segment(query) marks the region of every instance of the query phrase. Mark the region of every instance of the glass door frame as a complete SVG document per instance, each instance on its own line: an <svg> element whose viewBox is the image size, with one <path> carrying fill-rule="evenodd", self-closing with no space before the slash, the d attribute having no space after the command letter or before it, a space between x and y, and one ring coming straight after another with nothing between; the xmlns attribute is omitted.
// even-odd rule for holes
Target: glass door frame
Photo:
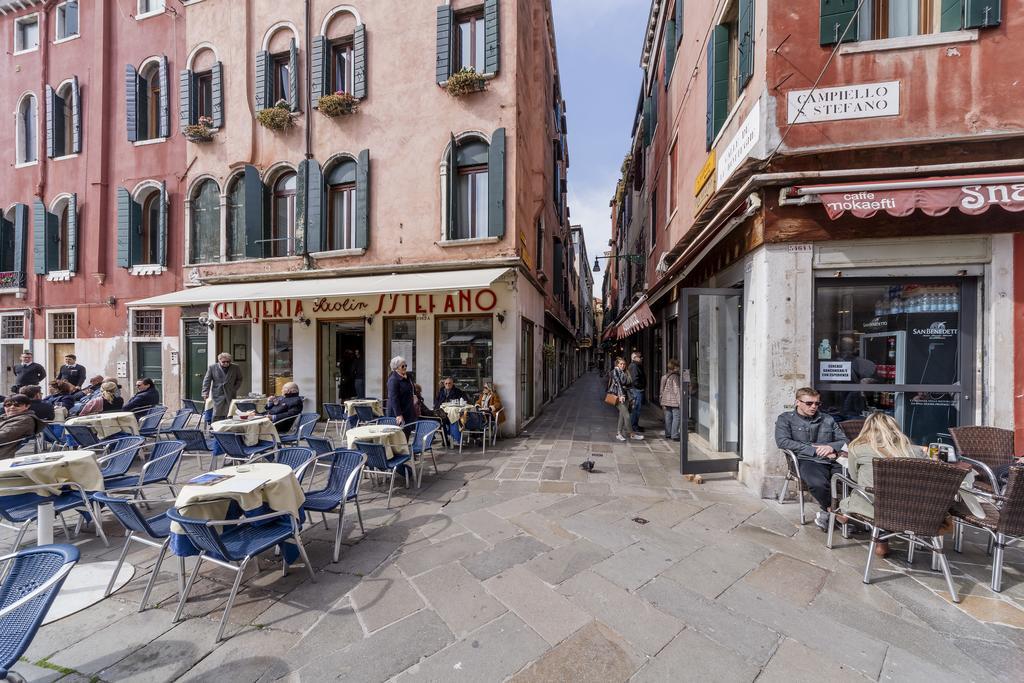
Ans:
<svg viewBox="0 0 1024 683"><path fill-rule="evenodd" d="M743 389L743 328L742 299L745 290L742 286L737 288L683 288L679 289L678 312L675 322L678 326L680 374L681 385L680 400L680 420L679 465L681 474L700 474L738 471L739 464L742 460ZM689 460L689 428L691 389L691 373L697 369L689 367L689 300L691 296L738 297L741 305L738 323L739 327L737 349L738 357L737 394L737 456L732 458L700 460L698 464Z"/></svg>

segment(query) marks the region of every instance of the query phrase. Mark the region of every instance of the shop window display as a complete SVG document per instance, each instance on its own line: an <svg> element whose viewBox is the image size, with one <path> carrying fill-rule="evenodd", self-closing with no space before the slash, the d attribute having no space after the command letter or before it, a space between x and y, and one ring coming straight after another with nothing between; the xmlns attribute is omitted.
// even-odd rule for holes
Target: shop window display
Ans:
<svg viewBox="0 0 1024 683"><path fill-rule="evenodd" d="M492 320L490 316L481 318L438 318L439 377L452 376L459 387L470 396L474 397L479 394L484 383L493 381L493 337Z"/></svg>

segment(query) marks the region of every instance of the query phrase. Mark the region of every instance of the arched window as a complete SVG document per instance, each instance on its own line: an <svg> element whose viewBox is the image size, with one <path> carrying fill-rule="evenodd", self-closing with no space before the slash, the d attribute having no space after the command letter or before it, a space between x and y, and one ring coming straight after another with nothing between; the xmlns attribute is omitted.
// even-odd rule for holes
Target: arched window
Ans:
<svg viewBox="0 0 1024 683"><path fill-rule="evenodd" d="M324 21L321 35L314 37L312 45L312 59L311 88L315 107L320 96L341 92L347 93L358 99L367 97L367 51L365 26L354 9L340 6L331 11Z"/></svg>
<svg viewBox="0 0 1024 683"><path fill-rule="evenodd" d="M38 161L38 112L36 96L32 94L27 94L22 99L18 109L17 124L17 134L18 140L16 162L20 164L32 163Z"/></svg>
<svg viewBox="0 0 1024 683"><path fill-rule="evenodd" d="M327 229L324 249L329 251L356 248L356 199L357 165L355 160L345 159L331 167L325 177L327 189Z"/></svg>
<svg viewBox="0 0 1024 683"><path fill-rule="evenodd" d="M62 106L60 123L62 123L62 135L65 149L63 154L73 153L72 145L74 138L74 130L75 118L74 114L73 89L71 83L67 83L58 89L58 94L59 102Z"/></svg>
<svg viewBox="0 0 1024 683"><path fill-rule="evenodd" d="M159 110L161 93L158 63L151 62L143 68L140 74L143 86L140 90L140 98L138 111L140 116L139 123L140 140L148 140L160 137L159 130L160 111Z"/></svg>
<svg viewBox="0 0 1024 683"><path fill-rule="evenodd" d="M238 174L231 180L228 187L227 202L227 260L243 260L246 254L245 209L244 175Z"/></svg>
<svg viewBox="0 0 1024 683"><path fill-rule="evenodd" d="M126 103L128 140L134 142L159 139L169 136L170 131L168 63L166 55L148 60L138 72L132 64L126 66Z"/></svg>
<svg viewBox="0 0 1024 683"><path fill-rule="evenodd" d="M71 217L71 206L69 200L65 198L59 201L55 207L56 220L55 241L55 252L50 257L49 270L69 271L69 249L71 245L70 232L73 221Z"/></svg>
<svg viewBox="0 0 1024 683"><path fill-rule="evenodd" d="M272 257L287 256L294 253L296 195L296 174L289 171L279 176L273 186L273 201L270 254Z"/></svg>
<svg viewBox="0 0 1024 683"><path fill-rule="evenodd" d="M486 142L477 138L467 138L457 144L456 159L455 196L453 203L454 219L450 239L469 239L487 236L488 180L488 168L489 148Z"/></svg>
<svg viewBox="0 0 1024 683"><path fill-rule="evenodd" d="M157 190L151 190L141 200L142 209L139 230L139 255L141 264L160 264L159 246L160 240L161 211L160 194Z"/></svg>
<svg viewBox="0 0 1024 683"><path fill-rule="evenodd" d="M190 259L192 263L207 263L220 261L220 191L216 182L210 178L201 182L194 191L191 201L191 220Z"/></svg>
<svg viewBox="0 0 1024 683"><path fill-rule="evenodd" d="M80 126L80 109L78 103L78 86L77 77L53 90L50 86L46 86L46 117L47 155L53 159L80 152L79 130Z"/></svg>
<svg viewBox="0 0 1024 683"><path fill-rule="evenodd" d="M279 25L266 36L263 48L256 56L256 97L258 110L272 107L283 100L293 112L299 110L299 91L298 46L292 26Z"/></svg>

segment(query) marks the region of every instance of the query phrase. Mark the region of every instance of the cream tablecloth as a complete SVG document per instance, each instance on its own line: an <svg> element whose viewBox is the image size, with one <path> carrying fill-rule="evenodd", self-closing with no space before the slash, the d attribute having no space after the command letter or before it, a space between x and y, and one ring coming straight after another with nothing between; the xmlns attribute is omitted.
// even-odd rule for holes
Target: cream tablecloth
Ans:
<svg viewBox="0 0 1024 683"><path fill-rule="evenodd" d="M30 486L37 484L55 486L47 490L52 495L57 495L61 484L72 482L79 483L86 491L104 491L103 476L92 451L86 450L60 451L60 458L52 460L28 464L16 464L25 461L30 455L0 461L0 495L5 495L2 488L9 487Z"/></svg>
<svg viewBox="0 0 1024 683"><path fill-rule="evenodd" d="M266 503L274 512L289 511L298 518L300 509L305 499L300 485L292 470L288 465L273 463L257 463L249 465L226 467L215 470L211 474L228 474L231 478L211 485L184 485L176 499L175 506L182 515L202 519L224 519L233 500L245 511L254 511ZM183 533L179 526L173 523L171 528L174 533ZM259 485L252 487L255 481L260 481Z"/></svg>
<svg viewBox="0 0 1024 683"><path fill-rule="evenodd" d="M272 441L279 444L280 440L276 427L269 417L260 417L244 420L232 418L215 422L211 425L211 429L216 432L230 432L242 434L245 445L250 446L256 445L258 441Z"/></svg>
<svg viewBox="0 0 1024 683"><path fill-rule="evenodd" d="M268 401L269 396L260 396L251 398L243 397L232 399L229 405L228 417L233 417L242 412L237 405L239 403L250 403L255 404L256 412L264 412ZM214 402L212 398L207 398L204 407L205 410L214 410Z"/></svg>
<svg viewBox="0 0 1024 683"><path fill-rule="evenodd" d="M93 428L100 439L104 439L115 434L123 432L138 436L139 430L138 420L132 412L108 412L70 418L64 424L68 426L87 426Z"/></svg>
<svg viewBox="0 0 1024 683"><path fill-rule="evenodd" d="M440 408L444 411L450 422L457 423L460 421L462 414L474 408L474 404L463 404L455 402L447 402L441 404Z"/></svg>
<svg viewBox="0 0 1024 683"><path fill-rule="evenodd" d="M347 415L351 417L356 415L356 405L363 405L370 406L373 412L377 416L383 416L383 411L381 403L379 400L352 399L344 402L344 405Z"/></svg>
<svg viewBox="0 0 1024 683"><path fill-rule="evenodd" d="M389 459L396 455L404 455L409 453L407 437L401 427L385 425L366 425L362 426L349 428L345 433L348 449L355 449L355 441L382 443L388 451L387 456Z"/></svg>

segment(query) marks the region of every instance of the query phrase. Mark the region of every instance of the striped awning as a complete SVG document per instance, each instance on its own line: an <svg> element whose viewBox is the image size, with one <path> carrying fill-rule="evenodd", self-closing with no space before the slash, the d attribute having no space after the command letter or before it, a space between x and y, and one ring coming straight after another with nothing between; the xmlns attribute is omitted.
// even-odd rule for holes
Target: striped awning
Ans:
<svg viewBox="0 0 1024 683"><path fill-rule="evenodd" d="M623 317L621 322L618 326L618 338L623 339L653 324L656 320L645 297L641 297Z"/></svg>

